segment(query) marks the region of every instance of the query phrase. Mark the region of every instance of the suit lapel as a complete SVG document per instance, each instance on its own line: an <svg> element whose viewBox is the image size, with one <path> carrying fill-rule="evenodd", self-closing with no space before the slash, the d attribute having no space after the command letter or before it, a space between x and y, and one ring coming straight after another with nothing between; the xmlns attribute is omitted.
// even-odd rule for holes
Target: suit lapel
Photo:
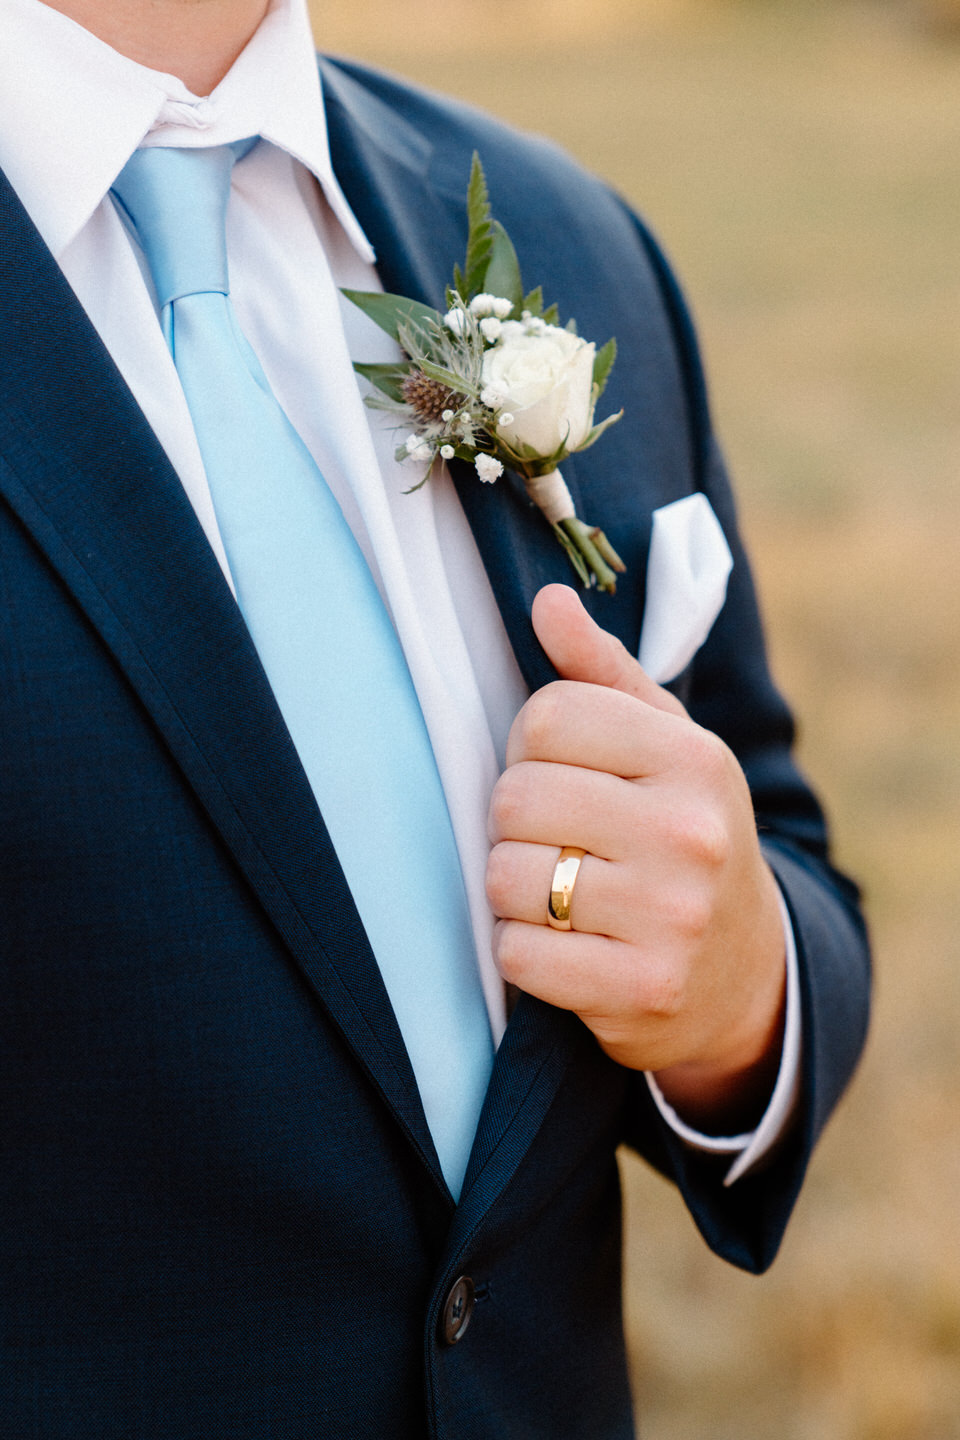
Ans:
<svg viewBox="0 0 960 1440"><path fill-rule="evenodd" d="M377 271L386 290L442 307L444 287L466 248L465 194L470 158L449 188L428 179L433 149L424 136L333 63L320 60L334 170L352 208L377 253ZM554 1099L562 1077L580 1047L594 1043L580 1021L526 994L520 995L496 1059L457 1213L457 1232L475 1221L509 1183ZM547 582L577 583L565 556L546 523L518 487L480 484L471 466L457 462L450 468L524 678L532 691L558 677L531 630L530 616L533 597ZM632 558L630 581L613 597L594 592L580 592L597 621L636 649L643 593L640 555ZM602 524L602 491L611 479L602 466L584 464L598 452L566 462L563 469L579 513ZM580 476L592 499L588 506L581 495Z"/></svg>
<svg viewBox="0 0 960 1440"><path fill-rule="evenodd" d="M0 334L7 358L0 366L0 489L113 654L306 977L436 1178L443 1183L407 1056L379 973L339 864L244 624L184 492L164 453L58 268L4 178L0 174Z"/></svg>
<svg viewBox="0 0 960 1440"><path fill-rule="evenodd" d="M465 198L470 162L467 154L461 170L434 176L432 146L425 136L336 64L320 60L334 169L350 204L376 251L378 272L385 289L440 307L455 264L463 260L467 238ZM530 616L533 597L547 582L578 584L569 563L542 516L529 502L519 484L506 479L492 486L479 483L472 467L455 461L450 470L492 586L522 673L532 690L557 677L531 630ZM642 613L642 573L648 533L634 534L628 581L620 586L616 596L580 591L585 604L597 621L636 651ZM602 525L606 491L620 480L603 461L602 446L564 462L563 472L581 517ZM533 252L537 229L534 225L519 259ZM532 259L525 280L528 286L540 281Z"/></svg>

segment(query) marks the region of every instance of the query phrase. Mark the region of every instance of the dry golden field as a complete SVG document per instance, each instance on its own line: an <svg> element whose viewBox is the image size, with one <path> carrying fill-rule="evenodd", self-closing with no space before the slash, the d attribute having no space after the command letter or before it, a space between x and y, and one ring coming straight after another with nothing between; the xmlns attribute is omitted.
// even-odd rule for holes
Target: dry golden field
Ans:
<svg viewBox="0 0 960 1440"><path fill-rule="evenodd" d="M768 617L776 674L802 714L802 758L829 801L840 861L865 884L876 945L878 977L874 1030L862 1071L824 1140L777 1266L762 1280L740 1275L706 1253L670 1188L628 1156L627 1306L642 1440L949 1440L960 1435L960 549L960 47L947 24L957 0L848 4L659 0L484 0L484 4L316 0L319 43L392 67L555 137L614 183L651 218L683 275L704 340L719 427L734 468Z"/></svg>

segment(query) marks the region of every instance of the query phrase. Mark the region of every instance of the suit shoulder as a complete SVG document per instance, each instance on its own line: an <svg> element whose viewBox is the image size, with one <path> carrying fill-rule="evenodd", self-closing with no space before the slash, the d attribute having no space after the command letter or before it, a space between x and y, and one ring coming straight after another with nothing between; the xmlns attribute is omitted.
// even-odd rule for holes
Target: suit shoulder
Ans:
<svg viewBox="0 0 960 1440"><path fill-rule="evenodd" d="M473 152L480 154L488 182L494 215L505 226L517 250L524 276L542 285L546 299L560 302L565 317L574 314L583 335L616 335L620 353L611 400L632 369L639 385L659 391L678 384L686 399L698 472L704 469L708 447L709 419L705 386L694 329L680 288L658 242L644 220L602 180L588 171L552 141L520 131L471 105L420 87L394 75L351 61L321 57L320 68L328 109L339 106L357 124L375 133L380 146L399 146L402 133L408 158L414 151L435 193L444 196L466 237L465 195ZM624 296L630 296L629 324L625 324Z"/></svg>
<svg viewBox="0 0 960 1440"><path fill-rule="evenodd" d="M604 182L584 168L555 142L509 125L477 107L416 85L396 75L348 60L321 57L321 73L328 88L332 77L337 90L343 87L345 103L350 95L382 108L384 123L390 115L412 128L429 145L431 182L455 195L464 196L473 152L479 152L496 202L495 211L500 219L514 195L522 195L526 204L563 204L564 208L590 207L597 224L596 206L624 216L628 210Z"/></svg>

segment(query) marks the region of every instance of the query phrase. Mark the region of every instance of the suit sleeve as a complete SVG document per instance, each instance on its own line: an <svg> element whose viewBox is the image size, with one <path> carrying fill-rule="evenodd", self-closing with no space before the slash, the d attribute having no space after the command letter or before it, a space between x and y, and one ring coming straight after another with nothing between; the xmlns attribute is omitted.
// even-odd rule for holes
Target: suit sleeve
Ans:
<svg viewBox="0 0 960 1440"><path fill-rule="evenodd" d="M718 734L735 752L749 782L763 850L783 892L797 942L802 1010L803 1056L800 1105L793 1127L768 1164L725 1189L726 1158L694 1152L666 1124L653 1103L642 1077L631 1083L630 1142L676 1181L704 1238L719 1255L748 1270L761 1271L773 1261L813 1148L855 1067L866 1035L869 999L869 950L856 887L830 865L824 813L792 758L793 719L770 676L753 580L739 533L731 488L710 424L705 385L692 324L678 287L655 241L638 221L639 234L655 271L670 320L683 376L696 476L724 529L735 560L725 605L685 679L687 708L695 721Z"/></svg>

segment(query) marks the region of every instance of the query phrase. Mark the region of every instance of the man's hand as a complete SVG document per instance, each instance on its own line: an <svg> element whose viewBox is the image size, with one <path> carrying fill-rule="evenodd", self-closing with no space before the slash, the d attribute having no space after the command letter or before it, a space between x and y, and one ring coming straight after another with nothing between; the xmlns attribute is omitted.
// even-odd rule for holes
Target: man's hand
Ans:
<svg viewBox="0 0 960 1440"><path fill-rule="evenodd" d="M612 1058L630 1068L654 1071L665 1096L689 1122L708 1129L753 1126L768 1099L779 1056L785 989L784 939L775 881L760 852L749 790L737 760L721 740L692 722L679 702L650 679L617 639L595 625L571 588L551 584L536 595L532 619L540 643L563 678L534 694L519 713L508 739L507 768L494 790L490 814L491 852L487 881L490 904L501 919L495 934L495 958L504 979L552 1004L576 1012ZM548 928L546 910L554 867L563 845L585 849L571 903L572 932Z"/></svg>

